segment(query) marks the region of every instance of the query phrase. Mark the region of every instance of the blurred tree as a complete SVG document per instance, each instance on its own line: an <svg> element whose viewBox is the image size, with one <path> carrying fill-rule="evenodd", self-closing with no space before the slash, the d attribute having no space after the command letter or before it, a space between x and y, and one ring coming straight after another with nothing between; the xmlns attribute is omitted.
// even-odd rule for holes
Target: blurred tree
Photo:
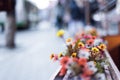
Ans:
<svg viewBox="0 0 120 80"><path fill-rule="evenodd" d="M15 17L15 12L13 11L9 11L11 12L7 12L7 19L5 24L5 28L6 40L6 46L10 48L16 47L15 46L15 36L16 26L15 22L16 24Z"/></svg>
<svg viewBox="0 0 120 80"><path fill-rule="evenodd" d="M14 48L15 46L15 36L16 26L15 13L15 8L16 0L1 0L1 1L3 5L1 8L2 10L7 12L7 18L5 24L5 33L6 43L6 47L10 48Z"/></svg>

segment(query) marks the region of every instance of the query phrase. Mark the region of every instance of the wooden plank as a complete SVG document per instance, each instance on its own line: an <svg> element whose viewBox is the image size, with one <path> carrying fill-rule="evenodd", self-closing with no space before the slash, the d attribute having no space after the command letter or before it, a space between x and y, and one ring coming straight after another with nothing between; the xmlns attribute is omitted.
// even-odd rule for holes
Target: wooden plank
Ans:
<svg viewBox="0 0 120 80"><path fill-rule="evenodd" d="M108 58L111 68L112 70L113 68L112 72L113 71L112 73L115 80L120 80L120 73L114 62L111 57L107 50L105 52L107 58Z"/></svg>
<svg viewBox="0 0 120 80"><path fill-rule="evenodd" d="M108 65L104 65L105 73L106 76L107 74L106 79L109 80L113 80L109 70Z"/></svg>

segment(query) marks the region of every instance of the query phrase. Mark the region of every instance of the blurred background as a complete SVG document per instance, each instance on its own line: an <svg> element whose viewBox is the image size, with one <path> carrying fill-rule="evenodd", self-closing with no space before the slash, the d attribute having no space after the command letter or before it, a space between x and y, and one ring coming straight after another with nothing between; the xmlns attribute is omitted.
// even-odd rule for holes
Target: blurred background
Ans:
<svg viewBox="0 0 120 80"><path fill-rule="evenodd" d="M120 0L0 0L0 80L49 80L50 78L55 72L59 65L59 64L51 62L49 57L52 52L56 53L60 53L62 51L66 48L63 41L60 39L56 37L56 33L59 29L63 29L66 31L65 36L66 37L72 37L78 32L83 30L84 29L88 29L88 30L92 27L96 28L100 36L106 40L107 40L108 44L108 50L115 63L119 69L120 71Z"/></svg>

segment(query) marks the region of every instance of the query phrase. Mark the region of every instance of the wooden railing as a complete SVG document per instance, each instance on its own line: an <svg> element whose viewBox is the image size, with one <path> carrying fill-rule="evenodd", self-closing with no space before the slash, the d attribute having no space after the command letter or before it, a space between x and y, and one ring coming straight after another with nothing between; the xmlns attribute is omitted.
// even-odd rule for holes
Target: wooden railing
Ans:
<svg viewBox="0 0 120 80"><path fill-rule="evenodd" d="M114 36L107 36L103 38L108 42L108 50L113 60L117 66L120 71L120 35L116 35Z"/></svg>

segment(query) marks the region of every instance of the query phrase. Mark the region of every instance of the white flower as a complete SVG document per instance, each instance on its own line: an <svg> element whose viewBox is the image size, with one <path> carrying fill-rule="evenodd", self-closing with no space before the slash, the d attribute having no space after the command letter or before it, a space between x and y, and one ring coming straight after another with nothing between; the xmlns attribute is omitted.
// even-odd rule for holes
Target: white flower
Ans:
<svg viewBox="0 0 120 80"><path fill-rule="evenodd" d="M84 42L87 41L83 38L79 40L82 42Z"/></svg>
<svg viewBox="0 0 120 80"><path fill-rule="evenodd" d="M91 61L86 64L88 64L88 68L92 71L93 71L93 73L97 72L97 67L96 69L95 65L93 61Z"/></svg>
<svg viewBox="0 0 120 80"><path fill-rule="evenodd" d="M90 53L89 52L84 50L80 50L78 55L80 59L81 58L87 58L88 59L90 55Z"/></svg>
<svg viewBox="0 0 120 80"><path fill-rule="evenodd" d="M73 73L71 74L74 75L76 74L76 70L74 70L79 68L79 65L75 62L72 61L68 62L68 63L66 67L68 71L69 69L69 72Z"/></svg>
<svg viewBox="0 0 120 80"><path fill-rule="evenodd" d="M96 79L94 80L106 80L105 74L103 73L97 73L95 76Z"/></svg>
<svg viewBox="0 0 120 80"><path fill-rule="evenodd" d="M97 46L101 43L103 43L103 40L101 39L95 39L93 45L96 46Z"/></svg>
<svg viewBox="0 0 120 80"><path fill-rule="evenodd" d="M86 46L85 44L86 48L92 48L93 46L94 45L90 45L86 44Z"/></svg>
<svg viewBox="0 0 120 80"><path fill-rule="evenodd" d="M67 66L66 66L68 70L71 70L71 67L76 64L75 63L75 61L74 63L71 59L67 64Z"/></svg>
<svg viewBox="0 0 120 80"><path fill-rule="evenodd" d="M106 62L101 62L101 66L104 67L105 63Z"/></svg>
<svg viewBox="0 0 120 80"><path fill-rule="evenodd" d="M67 45L71 45L73 41L72 38L68 38L67 40L66 38L66 43Z"/></svg>

